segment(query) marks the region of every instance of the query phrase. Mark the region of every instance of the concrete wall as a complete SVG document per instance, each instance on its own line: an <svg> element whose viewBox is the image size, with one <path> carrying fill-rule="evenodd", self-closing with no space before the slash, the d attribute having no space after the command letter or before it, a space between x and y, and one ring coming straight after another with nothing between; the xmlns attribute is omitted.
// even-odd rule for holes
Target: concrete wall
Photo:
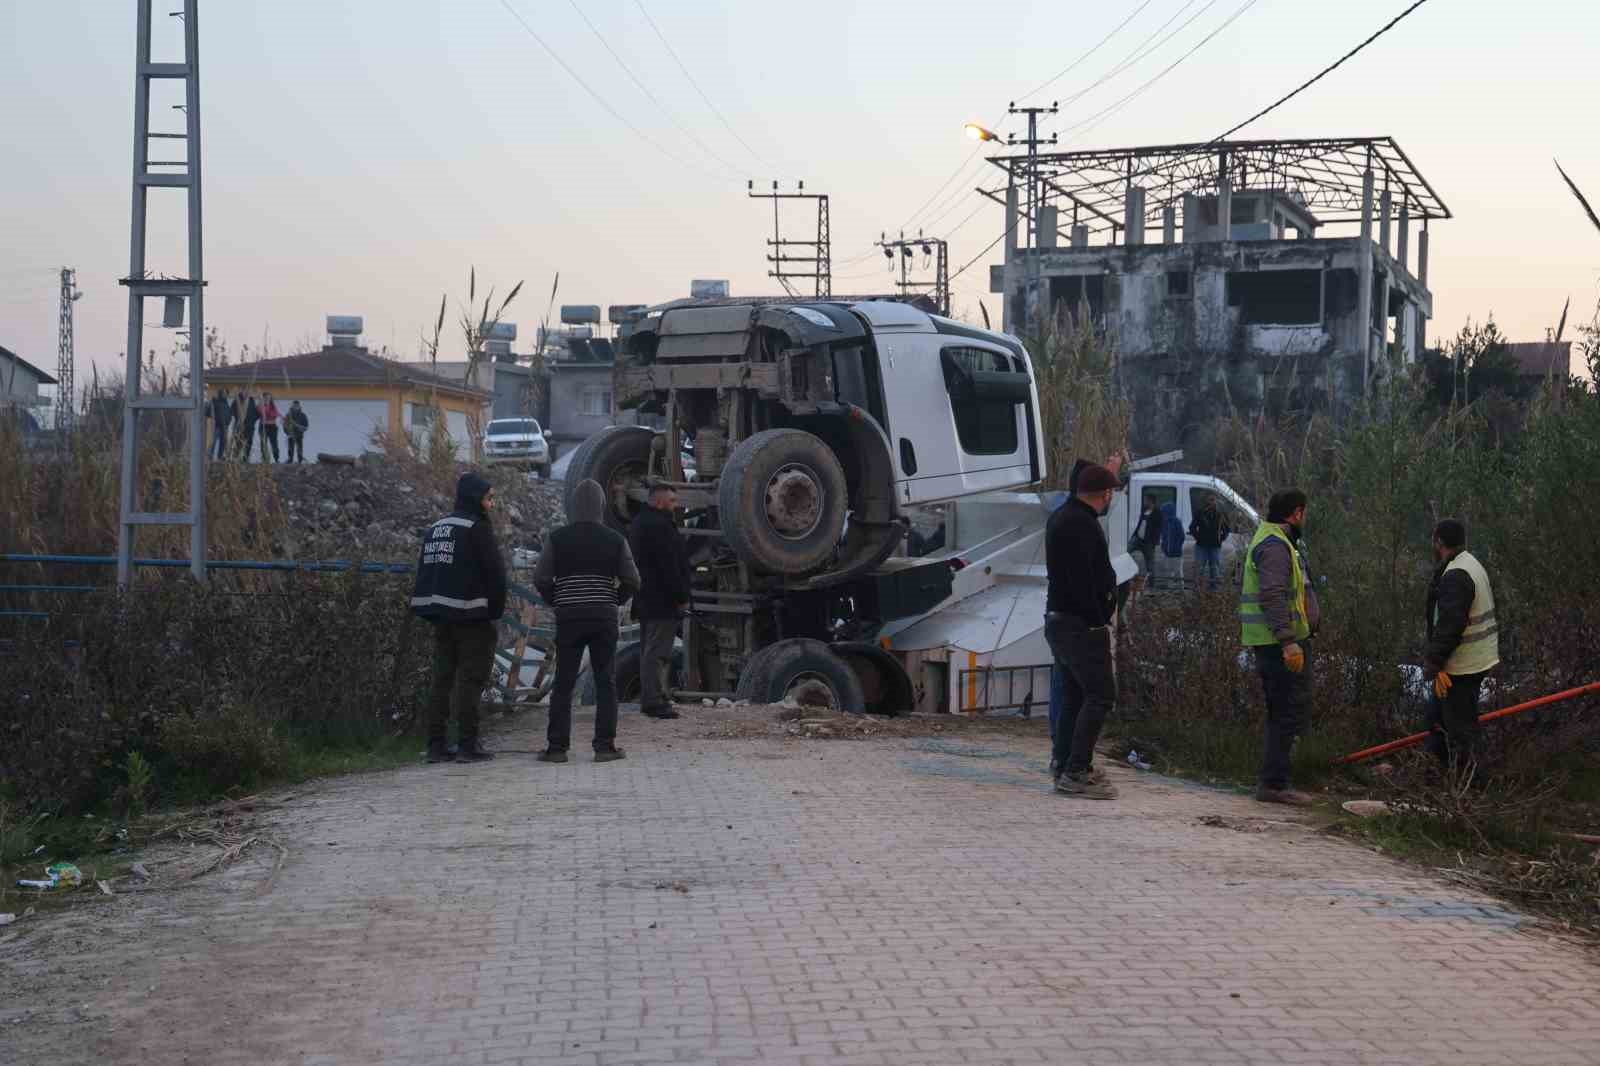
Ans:
<svg viewBox="0 0 1600 1066"><path fill-rule="evenodd" d="M1432 314L1431 293L1374 242L1351 238L1115 245L1047 250L1040 254L1041 293L1047 301L1051 279L1098 278L1104 294L1099 321L1119 351L1119 380L1134 405L1133 446L1146 454L1179 447L1204 453L1201 440L1229 410L1273 416L1298 411L1347 412L1374 380L1393 370L1383 351L1386 341L1397 342L1400 363L1415 360L1421 323ZM1317 272L1284 276L1299 290L1298 311L1284 314L1282 306L1246 295L1244 286L1275 271ZM1363 367L1364 325L1359 321L1358 276L1363 246L1372 260L1375 292L1371 363ZM1009 305L1025 287L1026 261L1020 256L998 271ZM1229 274L1250 276L1240 283L1234 306L1229 303ZM1173 275L1187 275L1186 285L1173 286ZM1273 318L1312 318L1294 325ZM1307 316L1306 293L1315 293Z"/></svg>

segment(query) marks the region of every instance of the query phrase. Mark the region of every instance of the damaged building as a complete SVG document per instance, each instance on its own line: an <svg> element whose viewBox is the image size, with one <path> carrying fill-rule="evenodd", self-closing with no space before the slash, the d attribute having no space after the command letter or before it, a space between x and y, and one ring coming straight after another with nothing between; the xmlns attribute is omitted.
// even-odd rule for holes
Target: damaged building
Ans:
<svg viewBox="0 0 1600 1066"><path fill-rule="evenodd" d="M1272 416L1319 411L1341 414L1423 351L1433 298L1427 286L1429 222L1450 217L1448 209L1392 138L1226 142L997 157L991 161L1008 173L1005 187L983 192L1007 207L1004 264L991 268L991 291L1003 294L1006 331L1034 337L1046 323L1088 318L1115 346L1118 383L1133 402L1133 445L1148 452L1183 446L1203 455L1208 430L1229 410Z"/></svg>

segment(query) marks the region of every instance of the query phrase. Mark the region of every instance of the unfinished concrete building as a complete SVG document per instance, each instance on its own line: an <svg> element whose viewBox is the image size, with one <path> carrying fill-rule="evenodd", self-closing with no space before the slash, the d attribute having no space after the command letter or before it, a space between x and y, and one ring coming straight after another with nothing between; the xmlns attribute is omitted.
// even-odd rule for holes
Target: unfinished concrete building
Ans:
<svg viewBox="0 0 1600 1066"><path fill-rule="evenodd" d="M1022 336L1036 335L1044 323L1087 317L1115 343L1118 381L1134 402L1134 446L1147 451L1184 446L1204 453L1204 435L1228 409L1272 415L1323 410L1339 414L1373 393L1378 382L1422 352L1433 301L1427 286L1429 222L1451 217L1447 207L1391 138L1224 142L997 157L991 161L1008 173L1004 188L980 191L1006 205L1005 263L991 269L991 291L1004 294L1004 328Z"/></svg>

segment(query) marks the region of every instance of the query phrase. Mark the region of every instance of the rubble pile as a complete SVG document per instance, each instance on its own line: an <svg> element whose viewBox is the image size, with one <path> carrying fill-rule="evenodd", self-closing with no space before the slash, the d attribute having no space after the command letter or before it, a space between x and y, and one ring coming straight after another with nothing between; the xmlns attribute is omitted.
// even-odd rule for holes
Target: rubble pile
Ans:
<svg viewBox="0 0 1600 1066"><path fill-rule="evenodd" d="M320 463L275 466L271 469L286 518L282 542L274 545L279 558L413 562L422 532L427 525L452 509L454 489L425 469L398 463L377 455L365 455L352 465ZM564 522L561 484L534 479L520 471L493 468L485 473L495 485L495 529L508 559L519 549L537 549L543 534Z"/></svg>

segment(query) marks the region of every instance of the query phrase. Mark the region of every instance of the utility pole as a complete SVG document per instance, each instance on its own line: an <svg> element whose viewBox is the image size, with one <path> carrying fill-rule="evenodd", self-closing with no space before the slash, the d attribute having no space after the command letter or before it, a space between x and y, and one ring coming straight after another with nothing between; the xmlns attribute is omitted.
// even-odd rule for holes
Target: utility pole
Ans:
<svg viewBox="0 0 1600 1066"><path fill-rule="evenodd" d="M897 240L888 240L884 232L876 244L884 250L885 257L893 263L898 252L900 278L896 284L902 298L923 290L929 290L940 315L950 314L950 296L948 276L948 245L945 239L924 237L920 232L913 238L906 238L903 231ZM925 260L923 269L927 269L929 259L935 264L935 278L932 282L911 280L909 275L914 254L919 249Z"/></svg>
<svg viewBox="0 0 1600 1066"><path fill-rule="evenodd" d="M746 183L748 198L773 200L774 236L766 242L772 250L766 259L774 265L767 276L776 278L791 296L799 296L788 279L814 278L814 295L819 299L831 298L831 239L828 194L805 193L803 180L797 183L797 192L781 193L778 181L772 181L772 192L754 193L752 180ZM782 238L779 205L780 200L811 200L816 202L817 214L816 240L812 241ZM811 255L786 255L786 248L811 248ZM787 263L810 265L811 271L787 269Z"/></svg>
<svg viewBox="0 0 1600 1066"><path fill-rule="evenodd" d="M76 416L74 318L74 303L83 295L76 288L74 268L63 267L60 271L60 303L58 327L58 349L56 418L55 423L59 438L63 445L74 428Z"/></svg>
<svg viewBox="0 0 1600 1066"><path fill-rule="evenodd" d="M136 0L137 12L130 261L129 274L120 283L128 288L129 300L123 423L117 582L126 589L131 579L135 532L141 526L188 526L190 530L190 570L195 580L206 578L206 540L205 513L206 453L203 382L205 339L203 300L201 181L201 144L197 16L198 0L175 0L182 8L170 14L181 20L184 45L182 62L152 62L153 0ZM146 411L185 411L189 417L189 509L185 512L143 512L136 507L138 441L141 415ZM142 391L144 300L154 297L164 299L162 324L172 329L182 325L187 303L190 367L188 396L144 395ZM185 189L187 206L187 278L156 276L146 265L146 228L148 196L151 189ZM174 106L184 114L185 132L151 131L151 83L157 79L183 82L184 104ZM173 147L156 159L151 158L151 142ZM180 141L183 147L183 158L172 158Z"/></svg>
<svg viewBox="0 0 1600 1066"><path fill-rule="evenodd" d="M1046 140L1039 138L1037 129L1038 117L1043 114L1058 114L1058 104L1054 100L1049 107L1017 107L1013 101L1008 108L1009 115L1026 115L1028 127L1026 137L1008 136L1006 144L1013 146L1025 145L1027 149L1027 167L1025 244L1027 289L1024 301L1024 332L1029 318L1029 307L1036 307L1040 301L1038 291L1040 275L1039 251L1040 243L1038 232L1039 209L1042 205L1037 161L1039 144L1057 144L1057 135L1053 134Z"/></svg>

